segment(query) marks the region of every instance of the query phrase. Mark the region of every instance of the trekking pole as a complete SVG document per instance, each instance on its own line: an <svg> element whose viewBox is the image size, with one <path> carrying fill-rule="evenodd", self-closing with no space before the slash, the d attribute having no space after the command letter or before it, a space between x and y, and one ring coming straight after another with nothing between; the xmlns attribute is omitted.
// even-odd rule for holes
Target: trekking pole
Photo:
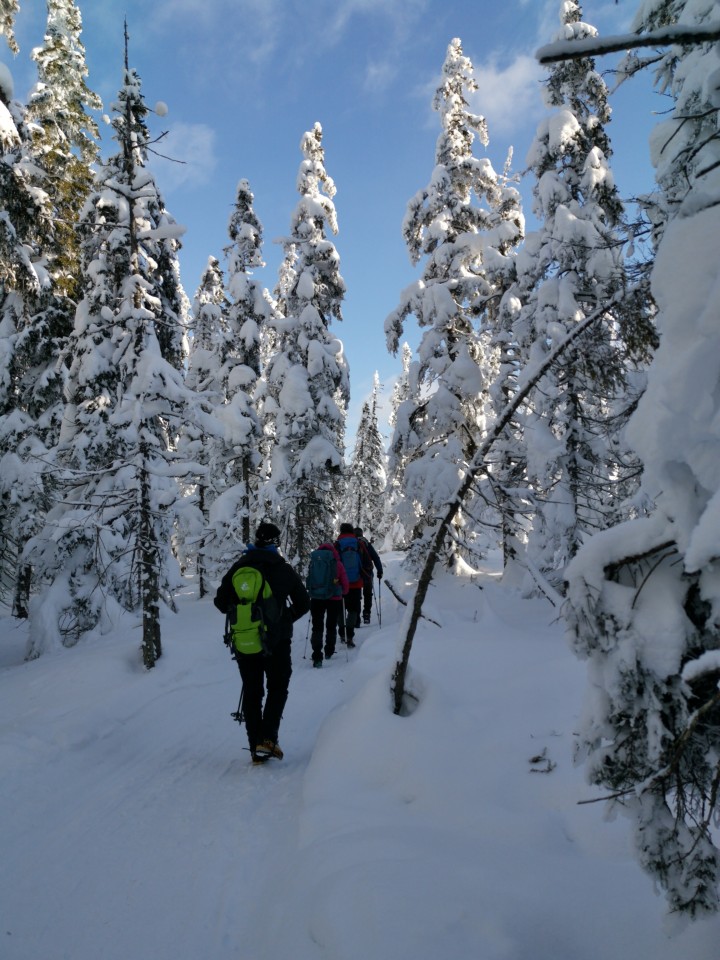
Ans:
<svg viewBox="0 0 720 960"><path fill-rule="evenodd" d="M308 615L308 625L306 635L305 646L304 648L303 659L306 659L307 648L310 629L311 619L311 615Z"/></svg>
<svg viewBox="0 0 720 960"><path fill-rule="evenodd" d="M381 601L381 591L382 581L379 577L378 590L378 616L379 626L383 625L382 624Z"/></svg>
<svg viewBox="0 0 720 960"><path fill-rule="evenodd" d="M238 662L233 649L230 615L229 611L226 615L224 638L224 642L235 661ZM241 682L241 691L237 710L230 714L232 718L242 725L244 721L243 705L244 699L244 686Z"/></svg>
<svg viewBox="0 0 720 960"><path fill-rule="evenodd" d="M236 712L231 713L231 717L239 723L242 724L244 721L243 705L244 699L244 684L241 687L240 697L238 707Z"/></svg>

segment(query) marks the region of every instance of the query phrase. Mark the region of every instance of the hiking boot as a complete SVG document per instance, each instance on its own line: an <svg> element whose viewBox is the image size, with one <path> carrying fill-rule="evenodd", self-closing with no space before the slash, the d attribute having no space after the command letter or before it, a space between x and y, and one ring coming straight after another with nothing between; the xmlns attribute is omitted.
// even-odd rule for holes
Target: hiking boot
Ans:
<svg viewBox="0 0 720 960"><path fill-rule="evenodd" d="M370 616L368 616L363 618L363 623L367 625L371 624L371 620Z"/></svg>
<svg viewBox="0 0 720 960"><path fill-rule="evenodd" d="M313 663L313 667L316 668L322 668L323 664L323 660L314 660Z"/></svg>
<svg viewBox="0 0 720 960"><path fill-rule="evenodd" d="M252 761L252 765L255 766L263 765L269 758L265 756L260 756L255 752L251 752Z"/></svg>
<svg viewBox="0 0 720 960"><path fill-rule="evenodd" d="M356 646L353 638L354 634L348 634L347 642L347 646L350 648L354 648Z"/></svg>
<svg viewBox="0 0 720 960"><path fill-rule="evenodd" d="M325 652L325 659L328 660L333 656L335 652L334 648L330 649L326 649Z"/></svg>
<svg viewBox="0 0 720 960"><path fill-rule="evenodd" d="M281 760L284 756L283 752L277 743L268 739L265 740L256 747L256 755L266 760L272 757Z"/></svg>

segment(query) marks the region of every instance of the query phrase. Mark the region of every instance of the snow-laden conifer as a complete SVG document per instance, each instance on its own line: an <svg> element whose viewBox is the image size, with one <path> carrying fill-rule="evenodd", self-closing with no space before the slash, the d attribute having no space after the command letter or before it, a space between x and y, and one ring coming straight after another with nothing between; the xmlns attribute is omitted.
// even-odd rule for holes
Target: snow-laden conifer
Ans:
<svg viewBox="0 0 720 960"><path fill-rule="evenodd" d="M33 50L32 57L38 68L38 80L30 94L26 114L29 137L28 149L32 186L44 194L48 214L39 222L39 239L47 275L33 313L19 329L15 347L22 407L29 416L35 436L32 457L26 465L35 478L33 501L22 501L21 529L25 540L37 531L47 505L44 488L52 485L52 451L58 439L63 406L63 392L67 366L59 359L67 344L80 291L81 276L77 227L79 215L93 182L92 165L98 156L98 126L85 110L102 108L101 100L86 86L87 69L81 39L81 15L72 0L48 0L47 26L43 44ZM15 606L26 610L32 570L24 565L20 574ZM29 437L23 446L27 452Z"/></svg>
<svg viewBox="0 0 720 960"><path fill-rule="evenodd" d="M633 823L638 859L666 892L670 911L695 917L720 907L720 855L716 831L720 782L720 590L718 572L720 533L720 330L717 313L720 278L716 244L720 235L720 137L718 133L720 43L699 42L686 46L672 45L654 56L659 89L673 98L674 110L663 118L650 138L665 217L652 275L660 343L649 370L647 387L627 430L644 464L642 491L654 504L649 516L631 520L592 538L569 567L569 615L576 651L589 660L589 694L578 745L590 779L624 808ZM670 24L691 28L715 22L718 5L712 0L644 0L633 24L638 32Z"/></svg>
<svg viewBox="0 0 720 960"><path fill-rule="evenodd" d="M209 570L208 553L212 551L212 538L207 529L209 508L218 492L224 488L224 460L222 456L223 443L219 421L213 414L222 407L226 394L223 370L230 342L227 317L229 303L224 286L223 273L217 258L210 256L192 303L191 334L185 381L187 387L198 395L202 411L195 421L184 424L178 442L178 451L185 457L203 466L203 472L188 485L180 484L185 493L180 505L175 551L183 568L194 565L200 598L206 594L213 571Z"/></svg>
<svg viewBox="0 0 720 960"><path fill-rule="evenodd" d="M507 285L511 267L509 254L522 237L523 225L517 190L496 174L489 160L473 156L474 140L488 144L486 120L470 111L467 97L477 89L470 60L463 53L459 39L450 42L433 106L439 115L442 129L437 142L435 165L430 182L410 200L402 229L413 264L426 257L422 278L407 288L398 307L385 320L388 348L396 352L408 317L413 314L423 331L409 397L399 412L394 447L403 448L405 460L403 487L406 523L411 517L413 546L410 562L418 561L426 547L422 533L430 528L458 482L464 465L472 458L485 425L487 390L497 374L497 351L494 333L495 305Z"/></svg>
<svg viewBox="0 0 720 960"><path fill-rule="evenodd" d="M18 46L15 38L14 31L15 18L19 9L19 0L0 0L0 35L5 37L8 47L13 54L18 54Z"/></svg>
<svg viewBox="0 0 720 960"><path fill-rule="evenodd" d="M282 241L285 253L281 294L277 303L283 315L270 323L276 334L275 346L264 375L263 412L273 444L269 480L265 491L269 509L284 532L287 553L304 561L312 549L332 532L341 491L346 410L349 397L348 369L341 342L329 332L332 321L342 319L341 306L345 291L336 248L327 235L338 233L334 202L335 186L325 169L321 127L318 123L302 137L300 146L303 156L296 182L301 198L292 216L290 235Z"/></svg>
<svg viewBox="0 0 720 960"><path fill-rule="evenodd" d="M401 349L402 370L394 385L390 402L388 421L393 430L387 453L387 482L384 500L384 510L383 527L389 549L405 549L407 545L405 526L401 517L406 504L402 492L402 485L407 458L406 449L416 446L410 435L410 417L414 407L410 399L410 374L413 357L412 349L408 343L404 342Z"/></svg>
<svg viewBox="0 0 720 960"><path fill-rule="evenodd" d="M262 366L262 335L267 322L275 315L270 295L253 276L253 271L262 266L262 226L253 208L253 195L246 179L238 183L235 206L227 228L231 242L225 250L228 265L227 296L222 329L213 323L213 343L207 345L209 365L213 366L214 390L218 396L207 431L204 454L212 460L205 484L206 529L203 538L203 551L209 577L218 577L250 539L252 529L263 509L258 503L264 448L262 425L256 409L255 395Z"/></svg>
<svg viewBox="0 0 720 960"><path fill-rule="evenodd" d="M554 65L547 82L546 99L551 111L540 124L527 160L534 175L534 212L541 226L527 238L517 262L518 278L516 293L523 305L514 328L523 355L533 364L599 306L612 304L627 287L623 258L623 210L609 162L611 150L606 128L610 118L606 86L589 56ZM618 498L627 492L619 481L638 472L631 458L628 466L618 457L621 429L638 394L630 385L628 371L632 363L623 324L636 325L644 317L616 306L583 338L582 349L568 352L560 362L553 365L532 394L525 410L524 447L528 478L536 496L527 559L530 568L557 582L585 536L615 520ZM596 36L596 29L583 21L579 2L564 0L560 5L561 37L569 41Z"/></svg>
<svg viewBox="0 0 720 960"><path fill-rule="evenodd" d="M378 407L380 388L378 372L374 376L372 394L363 404L347 481L346 495L343 504L342 518L362 528L366 535L375 539L383 532L384 496L387 480L383 442L378 423Z"/></svg>
<svg viewBox="0 0 720 960"><path fill-rule="evenodd" d="M85 50L80 38L82 27L81 14L73 0L47 0L48 15L44 43L33 50L32 57L37 65L38 79L29 96L27 111L31 126L33 155L48 175L45 187L53 206L53 228L46 247L54 294L77 300L80 285L78 240L76 227L80 211L90 191L93 181L92 167L98 156L98 126L87 110L101 110L103 101L88 87Z"/></svg>
<svg viewBox="0 0 720 960"><path fill-rule="evenodd" d="M195 395L184 386L181 369L185 356L184 310L186 299L179 284L176 255L182 230L168 213L146 163L149 137L139 75L127 65L127 37L124 82L113 110L112 123L119 149L100 169L96 187L85 206L81 220L84 287L68 349L69 372L65 413L57 454L59 502L50 513L44 529L31 546L43 586L31 602L31 657L59 638L67 645L105 623L117 607L141 611L144 665L151 668L161 653L160 602L171 604L175 580L170 549L173 514L178 495L176 477L186 475L189 469L173 451L181 424L194 413Z"/></svg>
<svg viewBox="0 0 720 960"><path fill-rule="evenodd" d="M49 287L42 246L50 221L50 207L40 179L42 173L30 154L30 137L24 108L14 97L14 86L10 69L0 61L0 580L5 600L12 599L14 613L25 617L31 569L19 560L25 540L34 531L45 507L41 475L47 449L45 442L48 426L47 408L52 405L44 395L53 393L61 375L37 362L36 354L43 355L42 346L37 343L39 332L33 328L33 319L39 307L41 293ZM11 32L17 5L5 3L0 10L0 26L13 52L17 49Z"/></svg>

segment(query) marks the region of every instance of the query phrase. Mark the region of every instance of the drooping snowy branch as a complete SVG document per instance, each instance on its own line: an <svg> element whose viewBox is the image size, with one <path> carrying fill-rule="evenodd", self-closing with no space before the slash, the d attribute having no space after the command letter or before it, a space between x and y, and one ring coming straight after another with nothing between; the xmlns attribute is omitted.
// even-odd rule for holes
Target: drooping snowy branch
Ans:
<svg viewBox="0 0 720 960"><path fill-rule="evenodd" d="M630 33L605 37L595 37L570 43L559 41L545 45L538 49L535 55L540 64L544 65L591 56L599 56L611 53L646 47L661 47L675 44L686 45L720 41L720 24L713 24L706 26L685 27L677 25L659 28L642 34Z"/></svg>

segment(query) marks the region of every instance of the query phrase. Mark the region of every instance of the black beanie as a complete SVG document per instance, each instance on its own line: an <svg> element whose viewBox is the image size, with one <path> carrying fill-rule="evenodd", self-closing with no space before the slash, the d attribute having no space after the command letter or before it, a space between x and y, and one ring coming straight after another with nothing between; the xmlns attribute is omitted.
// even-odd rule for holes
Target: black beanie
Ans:
<svg viewBox="0 0 720 960"><path fill-rule="evenodd" d="M261 548L271 544L278 545L281 537L281 531L277 526L269 522L262 522L257 529L255 537L255 546Z"/></svg>

